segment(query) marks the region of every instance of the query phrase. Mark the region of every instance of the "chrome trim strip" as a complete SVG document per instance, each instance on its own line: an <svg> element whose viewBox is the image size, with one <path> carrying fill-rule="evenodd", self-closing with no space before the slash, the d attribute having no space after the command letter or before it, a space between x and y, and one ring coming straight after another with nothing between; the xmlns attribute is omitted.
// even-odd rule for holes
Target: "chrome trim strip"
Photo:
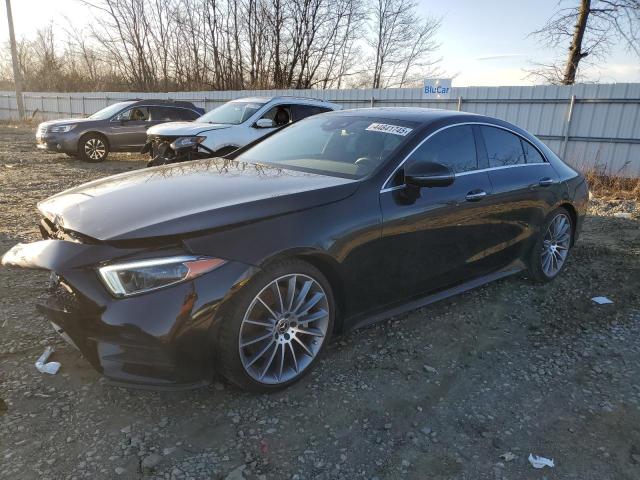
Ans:
<svg viewBox="0 0 640 480"><path fill-rule="evenodd" d="M452 127L470 125L483 125L503 129L521 138L530 144L540 153L546 164L549 164L548 160L542 151L534 145L525 137L519 133L509 128L485 122L463 122L445 126L433 132L426 137L413 149L405 157L396 167L387 178L383 184L383 188L379 192L384 193L404 188L404 186L402 185L384 188L387 184L412 154L428 140L440 132ZM470 174L495 170L525 166L540 165L539 163L537 164L522 164L487 168L465 172L458 173L456 176L468 175Z"/></svg>

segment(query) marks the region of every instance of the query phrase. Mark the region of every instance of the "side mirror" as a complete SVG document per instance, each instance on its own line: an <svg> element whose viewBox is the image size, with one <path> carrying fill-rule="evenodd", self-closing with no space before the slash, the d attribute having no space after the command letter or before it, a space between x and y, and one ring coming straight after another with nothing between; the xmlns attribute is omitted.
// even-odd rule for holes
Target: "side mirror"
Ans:
<svg viewBox="0 0 640 480"><path fill-rule="evenodd" d="M257 120L254 125L255 128L272 128L276 126L274 120L270 119L262 118L258 120Z"/></svg>
<svg viewBox="0 0 640 480"><path fill-rule="evenodd" d="M451 185L455 178L454 172L448 167L439 163L429 162L418 162L413 163L405 168L404 177L405 185L412 187L445 187Z"/></svg>

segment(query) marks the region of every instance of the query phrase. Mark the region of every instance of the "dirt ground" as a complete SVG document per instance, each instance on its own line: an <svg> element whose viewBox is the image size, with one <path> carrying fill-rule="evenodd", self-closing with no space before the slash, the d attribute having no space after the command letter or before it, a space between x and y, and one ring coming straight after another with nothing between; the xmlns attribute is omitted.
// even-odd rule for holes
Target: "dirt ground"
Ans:
<svg viewBox="0 0 640 480"><path fill-rule="evenodd" d="M524 275L500 281L463 295L335 339L311 375L282 393L261 396L243 393L219 380L198 391L163 393L124 389L108 385L75 350L65 344L35 310L33 300L43 292L48 275L0 268L0 478L49 479L74 478L351 479L640 479L640 210L634 202L594 201L581 238L560 278L546 286L533 285ZM92 179L143 166L141 157L121 155L97 166L35 150L33 129L0 126L0 254L17 242L38 238L35 203L57 191ZM61 372L54 376L38 373L33 364L46 345L56 346L52 359L62 362ZM532 453L555 459L555 468L533 469L526 458ZM614 304L598 306L590 300L594 295L608 296ZM619 212L632 212L631 218L618 218Z"/></svg>

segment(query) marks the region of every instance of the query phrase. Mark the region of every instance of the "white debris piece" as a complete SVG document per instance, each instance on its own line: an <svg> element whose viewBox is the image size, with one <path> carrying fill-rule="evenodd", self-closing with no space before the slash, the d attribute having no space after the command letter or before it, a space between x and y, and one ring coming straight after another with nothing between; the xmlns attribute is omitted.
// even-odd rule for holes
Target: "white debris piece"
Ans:
<svg viewBox="0 0 640 480"><path fill-rule="evenodd" d="M47 346L42 354L35 363L35 366L38 371L42 373L46 373L54 375L56 374L61 366L60 362L46 362L50 356L54 351L54 348L50 346Z"/></svg>
<svg viewBox="0 0 640 480"><path fill-rule="evenodd" d="M500 455L500 458L507 462L509 462L515 459L516 457L516 455L511 452L507 452Z"/></svg>
<svg viewBox="0 0 640 480"><path fill-rule="evenodd" d="M597 296L590 299L594 302L600 305L609 304L613 304L614 302L608 298L603 296Z"/></svg>
<svg viewBox="0 0 640 480"><path fill-rule="evenodd" d="M632 214L628 212L616 212L615 214L614 212L614 217L618 218L631 219L632 219Z"/></svg>
<svg viewBox="0 0 640 480"><path fill-rule="evenodd" d="M551 459L531 454L530 452L528 459L531 464L533 468L540 469L546 466L551 468L555 467L553 459Z"/></svg>

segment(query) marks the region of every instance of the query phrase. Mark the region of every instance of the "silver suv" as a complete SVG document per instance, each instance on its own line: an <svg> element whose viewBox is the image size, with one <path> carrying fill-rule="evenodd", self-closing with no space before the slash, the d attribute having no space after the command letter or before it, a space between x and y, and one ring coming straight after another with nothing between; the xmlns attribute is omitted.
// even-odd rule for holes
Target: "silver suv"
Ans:
<svg viewBox="0 0 640 480"><path fill-rule="evenodd" d="M141 153L149 152L151 157L150 166L216 156L223 156L264 136L274 130L313 115L340 109L339 105L315 99L281 96L276 97L254 97L237 99L226 103L210 111L192 122L173 122L151 127L147 131L147 143Z"/></svg>

